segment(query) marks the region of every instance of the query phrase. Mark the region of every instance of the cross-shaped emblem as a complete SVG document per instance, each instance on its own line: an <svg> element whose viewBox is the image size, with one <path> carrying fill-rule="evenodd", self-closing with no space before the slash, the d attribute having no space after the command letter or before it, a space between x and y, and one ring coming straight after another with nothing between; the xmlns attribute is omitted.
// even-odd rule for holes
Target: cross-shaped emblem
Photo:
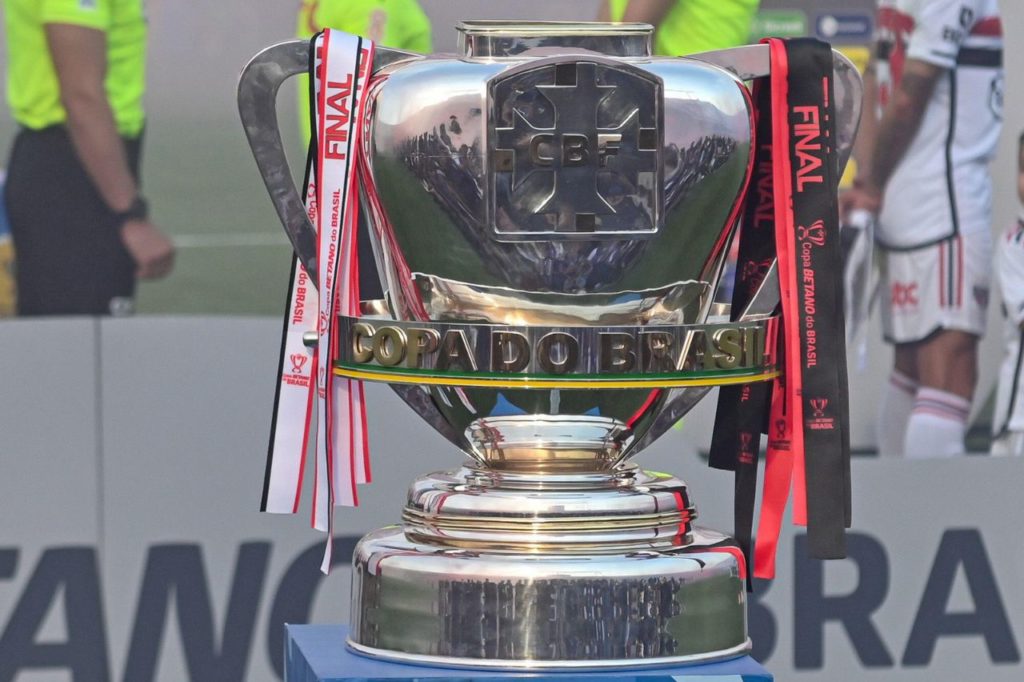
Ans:
<svg viewBox="0 0 1024 682"><path fill-rule="evenodd" d="M656 228L654 197L661 194L654 185L660 177L660 154L656 112L661 89L647 82L631 83L617 69L613 73L633 87L601 82L601 74L608 75L610 67L587 61L570 61L548 66L541 80L534 72L531 86L516 87L508 93L512 97L510 125L494 127L491 168L506 192L496 201L515 223L515 231L569 234L652 231ZM513 217L514 213L525 217L528 225Z"/></svg>

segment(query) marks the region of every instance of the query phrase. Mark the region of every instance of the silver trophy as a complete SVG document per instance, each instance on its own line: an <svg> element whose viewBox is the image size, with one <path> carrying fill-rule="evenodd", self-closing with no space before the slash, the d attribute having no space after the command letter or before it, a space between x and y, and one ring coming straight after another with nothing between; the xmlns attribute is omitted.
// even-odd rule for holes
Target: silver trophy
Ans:
<svg viewBox="0 0 1024 682"><path fill-rule="evenodd" d="M694 526L696 511L685 483L673 476L644 472L631 458L661 435L716 384L760 381L775 375L765 333L779 299L774 269L737 323L716 297L752 155L752 105L746 82L769 74L768 47L751 46L682 58L652 57L650 25L627 24L463 22L457 54L425 56L377 48L365 146L377 201L363 203L386 298L365 303L362 317L343 319L337 375L389 383L416 412L470 458L459 470L420 477L410 488L401 523L368 534L355 549L350 648L380 658L449 666L551 669L637 667L723 659L747 652L746 596L735 546L726 535ZM245 68L238 93L246 132L277 211L301 260L314 272L316 236L286 163L274 109L277 90L285 78L308 70L308 43L295 40L266 49ZM861 82L853 66L837 53L835 85L841 161L848 159L859 112Z"/></svg>

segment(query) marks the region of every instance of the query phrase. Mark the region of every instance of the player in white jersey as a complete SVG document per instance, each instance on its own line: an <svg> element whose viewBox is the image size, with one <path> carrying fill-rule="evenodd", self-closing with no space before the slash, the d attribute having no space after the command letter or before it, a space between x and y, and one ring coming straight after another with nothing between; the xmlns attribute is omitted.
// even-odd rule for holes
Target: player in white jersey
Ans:
<svg viewBox="0 0 1024 682"><path fill-rule="evenodd" d="M880 454L917 457L950 456L964 453L963 437L977 376L977 343L983 333L988 296L991 249L991 181L988 170L1000 134L1003 84L1001 20L997 0L879 0L877 49L865 79L865 114L855 150L859 173L854 189L843 195L843 210L862 208L879 214L877 241L882 250L883 326L886 340L895 345L895 366L881 407L878 432Z"/></svg>
<svg viewBox="0 0 1024 682"><path fill-rule="evenodd" d="M995 409L992 428L993 436L991 455L1024 455L1024 372L1024 211L1015 223L1006 230L997 247L996 260L996 275L1002 295L1005 324L1004 340L1005 346L1004 358L1000 366ZM1018 142L1018 197L1024 207L1024 133Z"/></svg>

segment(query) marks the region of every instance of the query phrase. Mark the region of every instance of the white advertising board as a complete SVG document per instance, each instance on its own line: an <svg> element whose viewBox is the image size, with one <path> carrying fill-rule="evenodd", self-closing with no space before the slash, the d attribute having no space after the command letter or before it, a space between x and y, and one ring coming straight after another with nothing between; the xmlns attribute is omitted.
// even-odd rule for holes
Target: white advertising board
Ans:
<svg viewBox="0 0 1024 682"><path fill-rule="evenodd" d="M152 318L110 321L11 322L0 325L0 519L0 682L194 680L277 680L281 662L283 622L339 622L347 620L349 571L344 564L355 536L398 519L407 484L419 474L457 465L461 458L384 387L368 390L375 481L361 491L362 507L338 513L339 566L327 579L318 575L322 538L308 529L308 509L298 518L258 514L279 322L265 319ZM1024 504L1024 461L972 458L951 462L855 461L855 522L848 560L823 564L805 559L800 536L788 529L781 544L778 580L754 594L749 614L757 653L780 680L1019 680L1024 604ZM639 457L646 467L680 473L691 483L704 525L728 529L732 484L727 475L706 469L683 434L700 428L710 413L704 408ZM46 358L46 372L26 360L30 357Z"/></svg>

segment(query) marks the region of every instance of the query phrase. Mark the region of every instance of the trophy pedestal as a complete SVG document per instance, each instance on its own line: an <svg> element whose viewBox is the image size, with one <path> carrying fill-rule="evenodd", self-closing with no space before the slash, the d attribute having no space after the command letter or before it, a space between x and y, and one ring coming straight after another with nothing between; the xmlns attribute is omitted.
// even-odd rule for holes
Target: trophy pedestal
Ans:
<svg viewBox="0 0 1024 682"><path fill-rule="evenodd" d="M667 475L643 472L630 467L608 473L527 474L466 467L458 472L430 475L412 484L402 526L387 527L365 536L355 550L350 648L369 656L423 665L514 670L578 670L625 669L698 663L742 656L750 649L746 631L745 588L737 546L726 536L690 525L696 515L683 482Z"/></svg>

